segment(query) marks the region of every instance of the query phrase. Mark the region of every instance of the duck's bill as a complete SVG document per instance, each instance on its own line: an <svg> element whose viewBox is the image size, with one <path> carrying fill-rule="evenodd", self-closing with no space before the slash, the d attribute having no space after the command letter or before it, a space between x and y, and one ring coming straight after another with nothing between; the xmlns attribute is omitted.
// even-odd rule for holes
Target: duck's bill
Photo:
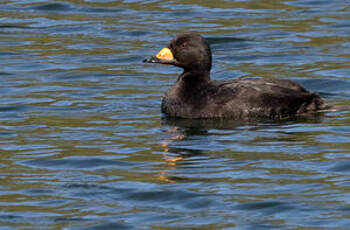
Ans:
<svg viewBox="0 0 350 230"><path fill-rule="evenodd" d="M176 62L172 53L170 49L168 48L163 48L158 54L149 58L144 60L143 62L152 63L170 64L176 64Z"/></svg>

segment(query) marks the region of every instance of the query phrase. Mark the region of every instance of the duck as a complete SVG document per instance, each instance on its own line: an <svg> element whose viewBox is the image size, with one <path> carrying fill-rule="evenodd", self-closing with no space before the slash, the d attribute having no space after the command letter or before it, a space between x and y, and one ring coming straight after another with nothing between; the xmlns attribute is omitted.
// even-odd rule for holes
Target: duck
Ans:
<svg viewBox="0 0 350 230"><path fill-rule="evenodd" d="M145 59L144 63L156 63L175 66L183 69L183 72L178 77L176 81L167 91L162 99L161 108L162 113L171 118L212 119L218 118L247 119L261 118L265 119L282 119L305 114L316 113L324 111L330 107L317 93L311 92L298 83L294 81L286 79L270 78L242 77L237 79L221 81L211 80L212 54L211 49L208 43L200 34L193 32L179 34L171 40L168 46L162 49L155 55Z"/></svg>

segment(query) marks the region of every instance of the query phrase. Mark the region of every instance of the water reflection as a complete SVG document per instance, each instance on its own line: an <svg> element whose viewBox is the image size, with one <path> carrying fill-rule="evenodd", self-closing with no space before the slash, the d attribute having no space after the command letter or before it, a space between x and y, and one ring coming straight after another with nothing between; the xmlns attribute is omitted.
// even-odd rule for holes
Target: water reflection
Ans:
<svg viewBox="0 0 350 230"><path fill-rule="evenodd" d="M279 125L295 123L295 124L302 123L318 123L322 122L325 117L326 113L315 113L298 116L294 116L281 120L270 120L257 118L255 119L244 120L222 119L188 119L176 118L162 117L162 125L174 126L174 130L179 130L179 127L185 129L183 133L189 135L194 134L206 134L208 129L216 129L231 130L243 126L250 126L259 127L259 125L270 124L275 125Z"/></svg>
<svg viewBox="0 0 350 230"><path fill-rule="evenodd" d="M216 154L215 158L219 156L224 156L230 158L249 160L258 159L262 157L267 160L270 156L273 160L280 159L280 154L279 149L284 147L284 153L288 154L291 150L295 152L296 148L289 149L288 145L302 142L303 136L298 132L293 132L286 131L291 127L308 126L317 124L321 124L325 117L325 113L317 113L306 116L296 116L283 121L249 120L215 119L185 119L171 118L163 116L162 121L163 130L168 136L161 141L163 152L164 169L160 173L159 179L164 182L172 183L189 180L188 178L170 173L178 168L189 167L194 158L194 167L198 167L201 163L197 160L203 157L203 159L209 160L214 156L208 154L208 150ZM271 153L267 159L261 156L245 154L255 150L257 154L264 152ZM215 142L211 137L215 136ZM315 151L310 148L309 151ZM206 138L209 142L205 142Z"/></svg>

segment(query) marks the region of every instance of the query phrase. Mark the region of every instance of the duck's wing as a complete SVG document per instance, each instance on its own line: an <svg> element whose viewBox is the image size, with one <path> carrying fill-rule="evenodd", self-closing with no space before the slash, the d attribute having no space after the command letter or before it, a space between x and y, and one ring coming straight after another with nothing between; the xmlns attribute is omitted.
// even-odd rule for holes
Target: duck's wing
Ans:
<svg viewBox="0 0 350 230"><path fill-rule="evenodd" d="M317 94L308 91L299 84L293 81L281 79L244 78L235 80L222 82L213 82L217 89L216 93L213 97L216 104L221 104L226 113L233 111L241 116L260 117L269 117L273 118L319 111L328 107L327 103Z"/></svg>

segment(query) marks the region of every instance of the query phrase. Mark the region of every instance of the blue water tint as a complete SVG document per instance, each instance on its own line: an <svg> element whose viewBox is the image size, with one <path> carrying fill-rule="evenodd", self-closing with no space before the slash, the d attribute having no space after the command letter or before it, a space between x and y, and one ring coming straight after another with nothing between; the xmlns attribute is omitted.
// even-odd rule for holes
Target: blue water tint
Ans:
<svg viewBox="0 0 350 230"><path fill-rule="evenodd" d="M136 0L114 1L107 0L61 1L10 1L0 2L0 89L0 226L4 229L24 228L69 229L346 229L350 223L349 216L350 121L349 117L350 91L349 49L350 45L349 8L346 1L244 1L144 1ZM246 77L280 78L297 81L310 90L318 93L330 104L336 106L339 110L311 117L297 118L282 122L266 121L251 121L167 119L160 112L161 97L182 71L175 67L141 63L144 59L156 53L167 44L175 35L187 31L201 32L211 46L213 54L212 79L225 80Z"/></svg>

